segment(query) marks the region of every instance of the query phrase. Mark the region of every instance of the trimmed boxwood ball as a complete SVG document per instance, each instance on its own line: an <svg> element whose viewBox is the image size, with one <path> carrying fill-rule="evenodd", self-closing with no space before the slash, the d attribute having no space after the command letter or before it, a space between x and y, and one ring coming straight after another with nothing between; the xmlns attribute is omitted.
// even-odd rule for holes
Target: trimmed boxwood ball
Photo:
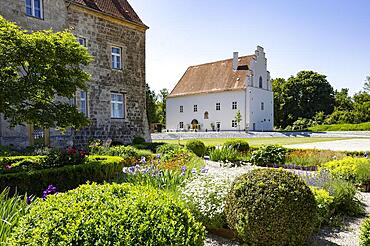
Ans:
<svg viewBox="0 0 370 246"><path fill-rule="evenodd" d="M271 246L292 245L303 245L312 233L317 225L317 211L316 202L313 194L309 188L299 176L287 171L272 169L256 169L239 177L233 182L232 187L226 199L225 212L229 226L234 230L240 239L249 244L254 245L267 245Z"/></svg>
<svg viewBox="0 0 370 246"><path fill-rule="evenodd" d="M370 246L370 215L362 224L361 226L360 241L360 246Z"/></svg>
<svg viewBox="0 0 370 246"><path fill-rule="evenodd" d="M206 151L206 147L204 143L202 141L198 140L191 140L186 143L186 148L190 150L195 154L200 157L203 157Z"/></svg>
<svg viewBox="0 0 370 246"><path fill-rule="evenodd" d="M135 186L128 184L106 184L102 185L88 184L66 193L48 196L45 201L39 199L32 205L28 214L22 218L7 242L7 245L123 245L204 245L205 229L192 215L181 202L177 200L170 194L145 186Z"/></svg>

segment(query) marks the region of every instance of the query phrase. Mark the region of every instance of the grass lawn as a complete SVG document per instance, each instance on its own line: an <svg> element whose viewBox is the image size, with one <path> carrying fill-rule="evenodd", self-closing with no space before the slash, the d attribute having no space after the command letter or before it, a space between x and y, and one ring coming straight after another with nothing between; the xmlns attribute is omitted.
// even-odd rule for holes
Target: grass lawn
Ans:
<svg viewBox="0 0 370 246"><path fill-rule="evenodd" d="M309 143L318 142L331 141L340 140L351 139L349 138L338 138L310 137L284 137L280 138L250 138L244 139L248 141L251 146L255 146L267 144L276 144L285 145L294 144ZM232 139L222 138L216 138L212 139L208 138L210 139L198 139L202 141L207 145L216 145L220 144L221 145L226 141ZM174 143L176 144L180 142L177 140L156 140L153 142L159 142ZM185 145L188 140L187 140L181 140L180 143Z"/></svg>

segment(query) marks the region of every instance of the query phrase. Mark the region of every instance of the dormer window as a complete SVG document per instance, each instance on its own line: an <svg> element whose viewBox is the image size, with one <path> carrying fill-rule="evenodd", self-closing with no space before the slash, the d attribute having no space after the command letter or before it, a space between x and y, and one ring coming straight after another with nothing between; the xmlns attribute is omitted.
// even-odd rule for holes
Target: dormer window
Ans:
<svg viewBox="0 0 370 246"><path fill-rule="evenodd" d="M43 11L42 0L25 0L26 6L26 15L29 16L41 19L43 18Z"/></svg>

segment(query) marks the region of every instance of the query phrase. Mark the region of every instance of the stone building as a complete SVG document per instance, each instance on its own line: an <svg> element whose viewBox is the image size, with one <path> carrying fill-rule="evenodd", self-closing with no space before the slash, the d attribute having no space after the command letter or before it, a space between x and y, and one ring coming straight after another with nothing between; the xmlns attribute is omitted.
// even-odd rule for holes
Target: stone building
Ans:
<svg viewBox="0 0 370 246"><path fill-rule="evenodd" d="M134 136L141 136L150 139L148 123L146 118L145 87L145 50L146 42L145 38L147 27L141 20L126 0L1 0L2 6L0 10L0 15L9 20L15 22L24 29L32 31L52 28L54 31L71 30L82 45L86 46L94 60L86 70L92 75L88 91L77 91L75 100L76 106L87 115L91 122L90 126L78 131L70 129L64 134L52 129L48 130L35 129L31 126L18 126L10 129L7 122L0 118L0 145L6 145L10 144L28 146L40 138L53 146L68 144L82 145L87 143L89 139L111 139L116 142L123 143L131 142Z"/></svg>
<svg viewBox="0 0 370 246"><path fill-rule="evenodd" d="M172 91L167 98L166 111L166 124L167 130L174 131L186 131L190 130L207 131L234 131L241 130L264 131L269 131L273 130L273 94L269 71L267 69L267 61L263 47L258 46L254 54L246 56L239 57L238 53L234 52L234 58L189 67L183 76ZM240 114L240 123L236 118L238 111Z"/></svg>

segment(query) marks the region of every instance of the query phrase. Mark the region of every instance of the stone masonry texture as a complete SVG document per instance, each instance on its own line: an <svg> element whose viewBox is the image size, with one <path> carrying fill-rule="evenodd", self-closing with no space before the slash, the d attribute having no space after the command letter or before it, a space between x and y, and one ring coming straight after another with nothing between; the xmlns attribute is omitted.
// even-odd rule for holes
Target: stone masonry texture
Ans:
<svg viewBox="0 0 370 246"><path fill-rule="evenodd" d="M148 124L146 116L145 89L145 29L136 28L119 21L96 14L92 11L64 0L43 0L44 20L25 16L25 0L2 0L2 6L0 14L7 19L15 22L23 28L31 31L51 28L55 31L70 30L77 37L86 38L88 52L93 56L93 61L86 70L91 74L91 79L88 85L88 116L91 122L90 126L81 130L70 130L63 134L51 128L50 135L51 146L72 144L79 146L87 144L89 140L96 139L105 140L110 139L114 142L121 143L130 143L135 136L141 136L150 141ZM20 127L9 129L6 122L2 119L0 126L1 144L27 145L28 134L26 127ZM124 94L126 101L125 109L126 117L122 119L111 119L111 92ZM111 70L111 46L122 48L122 70ZM79 107L79 93L76 93L76 106Z"/></svg>

